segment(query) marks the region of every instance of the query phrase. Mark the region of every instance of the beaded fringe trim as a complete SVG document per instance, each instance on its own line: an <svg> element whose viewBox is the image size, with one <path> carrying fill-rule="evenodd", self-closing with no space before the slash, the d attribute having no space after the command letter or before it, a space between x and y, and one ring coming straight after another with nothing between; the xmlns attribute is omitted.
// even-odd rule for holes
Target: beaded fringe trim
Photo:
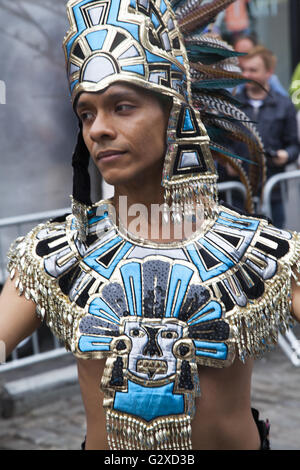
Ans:
<svg viewBox="0 0 300 470"><path fill-rule="evenodd" d="M109 445L111 450L192 450L191 436L192 432L191 423L191 418L186 415L165 417L153 420L150 424L135 417L115 411L108 410L106 413L106 426Z"/></svg>
<svg viewBox="0 0 300 470"><path fill-rule="evenodd" d="M171 213L174 222L180 223L185 216L197 215L197 211L202 211L201 216L205 219L215 219L218 215L217 208L216 206L218 201L217 178L214 174L209 176L203 177L198 176L172 181L164 181L163 185L165 189L164 192L164 213L166 220Z"/></svg>
<svg viewBox="0 0 300 470"><path fill-rule="evenodd" d="M279 274L275 276L275 280L271 280L269 285L266 282L266 290L263 299L256 304L248 304L244 314L242 309L227 318L227 320L230 325L234 340L238 350L239 358L244 362L247 357L260 358L264 353L272 348L278 342L278 333L285 334L287 330L294 325L295 320L291 313L291 280L293 276L298 286L300 282L296 277L292 269L294 267L300 276L300 235L295 233L296 238L294 241L295 247L289 262L283 265Z"/></svg>
<svg viewBox="0 0 300 470"><path fill-rule="evenodd" d="M20 296L24 295L27 300L32 300L36 305L36 312L37 316L41 321L45 320L52 331L59 339L63 340L67 349L73 349L72 346L75 343L73 337L73 325L76 315L76 307L63 296L56 281L47 276L44 271L43 258L40 263L33 255L35 248L35 234L46 226L42 224L37 227L25 237L19 237L11 246L7 256L9 260L7 268L10 274L10 279L15 281L15 286Z"/></svg>
<svg viewBox="0 0 300 470"><path fill-rule="evenodd" d="M83 242L87 240L86 239L88 234L88 212L91 208L78 201L76 201L71 195L72 207L72 214L74 215L75 223L75 228L78 232L79 239Z"/></svg>

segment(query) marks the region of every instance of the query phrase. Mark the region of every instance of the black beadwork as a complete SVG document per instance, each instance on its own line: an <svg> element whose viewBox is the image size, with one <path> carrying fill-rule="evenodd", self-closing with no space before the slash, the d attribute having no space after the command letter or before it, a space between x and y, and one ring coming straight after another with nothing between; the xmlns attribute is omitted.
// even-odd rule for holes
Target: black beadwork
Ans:
<svg viewBox="0 0 300 470"><path fill-rule="evenodd" d="M189 390L193 390L194 388L193 379L192 381L191 367L188 361L184 360L185 361L182 361L181 371L179 379L179 385L180 389Z"/></svg>
<svg viewBox="0 0 300 470"><path fill-rule="evenodd" d="M123 386L124 382L123 369L123 361L121 357L117 357L116 361L114 362L111 379L110 382L110 386L115 386L115 387L119 386Z"/></svg>

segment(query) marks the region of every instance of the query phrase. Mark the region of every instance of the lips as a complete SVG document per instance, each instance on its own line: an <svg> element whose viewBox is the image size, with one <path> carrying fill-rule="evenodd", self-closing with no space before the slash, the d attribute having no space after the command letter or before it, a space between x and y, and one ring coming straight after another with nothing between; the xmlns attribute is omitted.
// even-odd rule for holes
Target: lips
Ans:
<svg viewBox="0 0 300 470"><path fill-rule="evenodd" d="M123 151L117 149L113 149L111 150L103 151L98 153L96 157L97 161L114 159L126 153L127 152Z"/></svg>

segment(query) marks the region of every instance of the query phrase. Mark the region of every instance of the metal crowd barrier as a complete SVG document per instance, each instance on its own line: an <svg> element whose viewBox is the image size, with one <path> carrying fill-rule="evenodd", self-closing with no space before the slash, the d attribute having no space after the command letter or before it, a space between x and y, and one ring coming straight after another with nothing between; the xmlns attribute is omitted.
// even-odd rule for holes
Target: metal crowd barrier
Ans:
<svg viewBox="0 0 300 470"><path fill-rule="evenodd" d="M4 284L7 276L7 272L6 268L7 264L7 251L11 242L18 237L26 234L34 226L51 218L54 218L70 212L70 208L64 208L58 210L48 211L20 216L0 219L0 284ZM58 340L49 332L49 338L47 338L47 343L46 350L42 352L41 342L42 344L41 334L41 330L37 330L33 335L21 342L11 355L11 359L7 363L0 366L0 373L10 370L33 364L41 361L49 360L62 355L66 354L65 348L62 348ZM30 351L29 355L24 357L24 349Z"/></svg>
<svg viewBox="0 0 300 470"><path fill-rule="evenodd" d="M9 244L4 247L3 242L5 231L9 230L11 234L13 228L14 235L10 235L10 242L16 238L25 234L35 225L39 223L62 215L66 213L70 212L70 208L64 208L62 209L32 214L16 217L11 217L0 220L0 283L4 283L6 276L6 268L7 262L6 255ZM18 368L26 365L30 365L40 361L49 360L62 355L67 354L64 348L61 347L57 339L53 337L53 344L51 348L45 352L41 352L39 344L39 330L26 340L32 342L32 347L33 353L26 357L19 358L18 350L21 348L16 348L13 352L11 361L0 366L0 372ZM300 343L292 332L288 331L284 337L280 334L279 341L279 345L295 366L300 366ZM239 191L244 198L247 194L243 184L235 181L231 182L227 182L219 183L218 189L223 192L227 203L232 205L232 191ZM265 216L270 213L270 196L273 186L279 181L275 180L274 185L271 182L266 188L262 209L264 209ZM300 178L300 171L283 174L288 178Z"/></svg>
<svg viewBox="0 0 300 470"><path fill-rule="evenodd" d="M230 205L234 205L233 200L233 190L237 191L241 194L244 199L246 198L246 190L245 186L241 183L236 181L227 181L218 184L218 191L224 193L225 193L225 195L226 203Z"/></svg>
<svg viewBox="0 0 300 470"><path fill-rule="evenodd" d="M271 199L274 188L279 184L284 195L284 192L288 197L287 184L288 181L294 180L299 182L299 202L300 200L300 170L290 170L274 176L267 180L264 189L263 198L260 210L262 214L266 215L267 217L271 218L271 213L272 204ZM295 367L300 367L300 342L290 328L285 335L279 335L279 344L284 353L286 354ZM300 210L298 213L298 220L294 222L300 226ZM296 206L299 207L299 203L295 202Z"/></svg>
<svg viewBox="0 0 300 470"><path fill-rule="evenodd" d="M283 192L286 191L286 185L288 181L295 180L299 180L300 184L300 170L291 170L275 175L268 179L264 187L263 199L261 207L261 212L268 217L271 218L271 201L272 191L274 190L275 186L280 185ZM300 199L300 192L299 194L299 201ZM300 217L300 210L299 212L299 219Z"/></svg>

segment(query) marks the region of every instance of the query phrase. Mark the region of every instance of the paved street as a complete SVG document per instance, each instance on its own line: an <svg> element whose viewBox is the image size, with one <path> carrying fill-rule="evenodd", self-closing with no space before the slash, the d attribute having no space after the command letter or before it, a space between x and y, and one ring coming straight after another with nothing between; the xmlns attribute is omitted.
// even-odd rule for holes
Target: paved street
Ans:
<svg viewBox="0 0 300 470"><path fill-rule="evenodd" d="M79 392L77 389L70 397L66 394L60 399L30 411L23 416L18 416L10 419L0 420L0 450L75 450L79 449L85 434L85 424L84 413Z"/></svg>
<svg viewBox="0 0 300 470"><path fill-rule="evenodd" d="M277 450L300 450L300 367L294 367L278 347L274 352L267 355L267 356L256 363L253 379L252 398L253 406L259 408L262 418L268 418L271 423L271 441L272 449Z"/></svg>
<svg viewBox="0 0 300 470"><path fill-rule="evenodd" d="M59 397L34 409L27 411L24 415L20 415L7 419L0 419L0 449L28 450L74 450L79 449L85 433L85 419L78 386L74 385L63 389ZM271 421L271 427L272 449L277 450L300 450L300 369L292 365L280 348L276 348L272 353L256 363L253 381L253 405L259 409L262 417L267 418Z"/></svg>

